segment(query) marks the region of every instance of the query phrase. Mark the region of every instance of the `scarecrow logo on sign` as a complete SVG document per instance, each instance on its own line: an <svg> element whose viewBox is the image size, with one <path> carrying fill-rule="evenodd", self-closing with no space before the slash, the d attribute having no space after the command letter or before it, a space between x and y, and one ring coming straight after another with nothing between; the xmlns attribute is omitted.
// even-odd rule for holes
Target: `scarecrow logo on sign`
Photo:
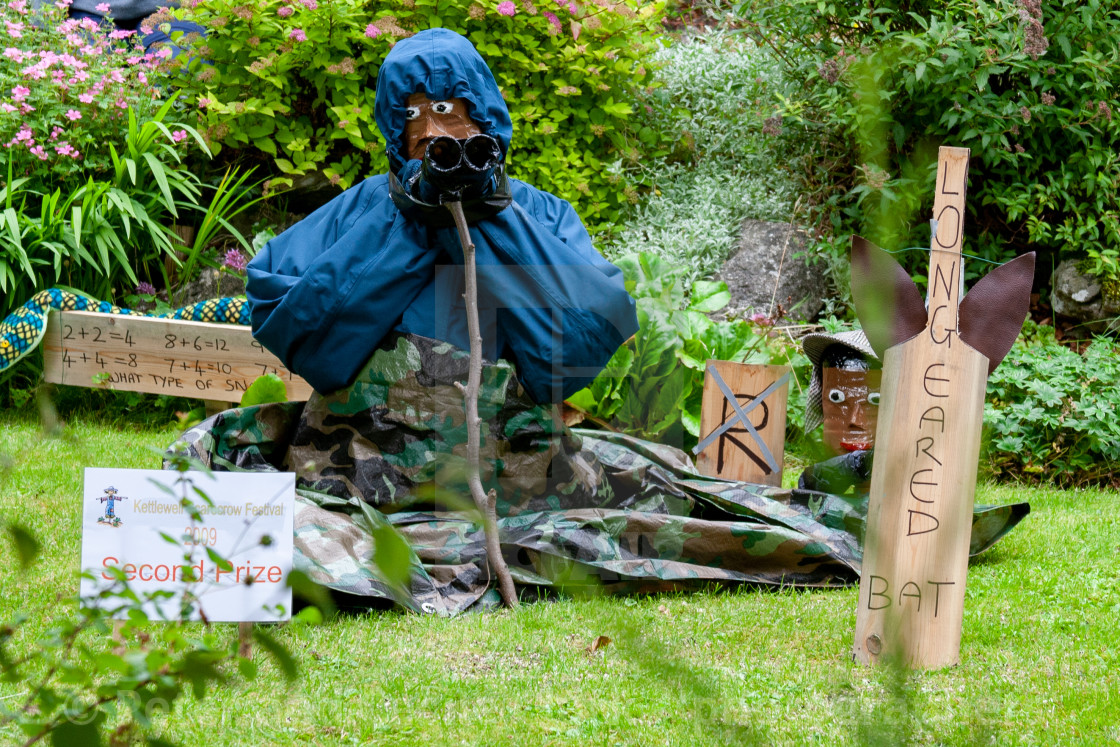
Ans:
<svg viewBox="0 0 1120 747"><path fill-rule="evenodd" d="M127 499L127 497L118 495L116 487L110 486L104 489L104 495L96 499L105 504L105 514L97 519L98 523L106 524L115 527L119 527L123 521L115 514L115 502Z"/></svg>

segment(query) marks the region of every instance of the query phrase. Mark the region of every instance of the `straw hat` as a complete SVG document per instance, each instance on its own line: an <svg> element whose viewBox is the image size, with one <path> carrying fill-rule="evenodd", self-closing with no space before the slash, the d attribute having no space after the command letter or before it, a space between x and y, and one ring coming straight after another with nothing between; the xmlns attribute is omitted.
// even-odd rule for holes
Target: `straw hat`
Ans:
<svg viewBox="0 0 1120 747"><path fill-rule="evenodd" d="M808 434L815 430L823 421L822 398L822 368L821 363L824 352L829 347L836 344L848 347L874 361L879 361L861 328L835 334L821 333L810 333L801 339L804 354L809 358L813 365L804 421L804 432Z"/></svg>

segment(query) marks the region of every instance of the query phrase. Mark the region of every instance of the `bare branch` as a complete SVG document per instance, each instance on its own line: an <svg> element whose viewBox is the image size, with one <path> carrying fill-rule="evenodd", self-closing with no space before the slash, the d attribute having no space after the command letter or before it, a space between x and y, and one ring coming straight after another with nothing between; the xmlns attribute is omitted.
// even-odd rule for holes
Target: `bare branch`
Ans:
<svg viewBox="0 0 1120 747"><path fill-rule="evenodd" d="M470 350L468 383L464 391L468 439L469 485L472 496L482 516L486 543L488 561L498 580L499 591L506 607L517 607L519 602L508 567L501 552L497 524L495 491L491 490L488 495L483 493L480 475L480 453L481 425L477 406L481 380L482 354L482 341L478 316L477 279L474 244L471 240L461 202L444 203L454 217L465 258L466 305L470 340Z"/></svg>

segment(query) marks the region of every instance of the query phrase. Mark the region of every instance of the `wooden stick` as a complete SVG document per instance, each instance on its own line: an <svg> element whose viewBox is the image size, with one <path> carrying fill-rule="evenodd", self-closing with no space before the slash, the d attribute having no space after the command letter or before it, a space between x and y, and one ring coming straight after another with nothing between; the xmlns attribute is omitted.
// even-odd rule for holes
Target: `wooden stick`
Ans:
<svg viewBox="0 0 1120 747"><path fill-rule="evenodd" d="M238 625L238 657L248 659L252 659L252 622L240 622Z"/></svg>
<svg viewBox="0 0 1120 747"><path fill-rule="evenodd" d="M927 327L916 337L887 349L884 357L881 396L853 653L858 661L869 664L888 659L913 668L937 668L958 663L968 554L986 384L988 360L958 337L958 307L962 286L961 248L969 150L954 148L940 148L934 209L935 225L930 262Z"/></svg>
<svg viewBox="0 0 1120 747"><path fill-rule="evenodd" d="M468 438L469 485L472 496L482 516L489 564L498 579L499 591L506 607L517 607L519 602L509 569L501 552L496 515L496 494L493 489L486 495L483 491L480 476L480 453L481 425L477 405L481 381L482 343L478 313L477 288L477 275L475 263L475 251L460 201L444 203L453 215L464 253L466 290L465 296L470 344L469 373L467 386L458 385L465 397L466 418Z"/></svg>

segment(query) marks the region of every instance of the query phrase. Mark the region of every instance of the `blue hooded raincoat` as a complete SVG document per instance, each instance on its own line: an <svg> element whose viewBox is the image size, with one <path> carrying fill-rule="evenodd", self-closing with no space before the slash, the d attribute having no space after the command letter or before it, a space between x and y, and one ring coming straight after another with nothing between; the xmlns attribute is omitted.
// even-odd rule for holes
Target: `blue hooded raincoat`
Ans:
<svg viewBox="0 0 1120 747"><path fill-rule="evenodd" d="M268 244L249 264L247 292L255 337L316 389L325 393L349 385L386 335L395 330L441 340L469 349L464 302L463 253L454 227L437 227L401 213L391 197L391 176L384 173L353 187ZM508 180L512 200L502 211L474 222L469 229L477 252L480 316L485 358L512 360L529 395L539 403L560 401L592 380L623 341L638 329L633 301L625 290L621 272L597 252L571 204L517 180ZM398 173L406 166L403 136L407 96L422 91L432 100L465 99L473 121L500 142L503 153L508 152L512 130L509 114L492 74L473 46L462 35L435 28L399 42L385 59L378 76L374 116L385 139L391 168Z"/></svg>

